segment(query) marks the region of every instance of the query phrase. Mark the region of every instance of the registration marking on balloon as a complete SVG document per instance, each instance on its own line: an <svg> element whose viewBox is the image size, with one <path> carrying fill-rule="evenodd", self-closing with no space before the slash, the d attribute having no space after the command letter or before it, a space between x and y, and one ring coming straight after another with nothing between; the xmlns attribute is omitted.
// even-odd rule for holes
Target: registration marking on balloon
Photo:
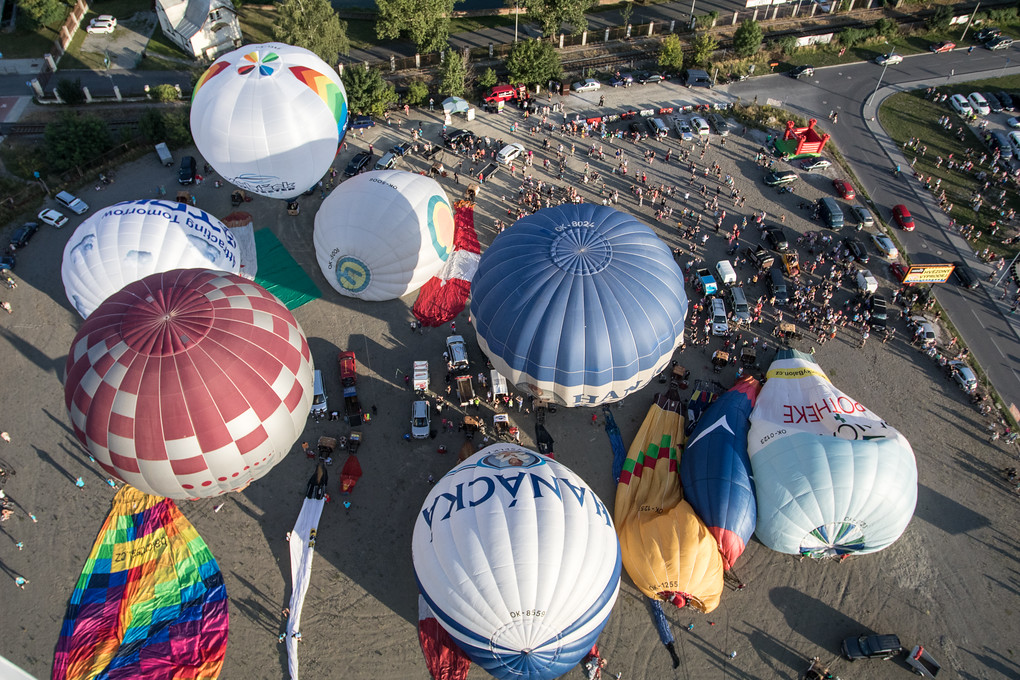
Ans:
<svg viewBox="0 0 1020 680"><path fill-rule="evenodd" d="M366 264L359 259L349 256L345 256L337 261L335 269L336 277L339 284L346 290L356 293L364 291L369 285L371 281L371 273Z"/></svg>

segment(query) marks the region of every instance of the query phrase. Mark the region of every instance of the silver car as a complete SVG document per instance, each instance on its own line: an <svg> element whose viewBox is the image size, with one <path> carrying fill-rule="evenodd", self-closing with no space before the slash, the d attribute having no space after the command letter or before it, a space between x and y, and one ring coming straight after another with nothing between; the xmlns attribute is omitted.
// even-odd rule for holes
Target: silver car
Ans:
<svg viewBox="0 0 1020 680"><path fill-rule="evenodd" d="M413 402L412 407L411 430L411 436L415 439L424 439L430 436L430 405L428 401L422 400Z"/></svg>

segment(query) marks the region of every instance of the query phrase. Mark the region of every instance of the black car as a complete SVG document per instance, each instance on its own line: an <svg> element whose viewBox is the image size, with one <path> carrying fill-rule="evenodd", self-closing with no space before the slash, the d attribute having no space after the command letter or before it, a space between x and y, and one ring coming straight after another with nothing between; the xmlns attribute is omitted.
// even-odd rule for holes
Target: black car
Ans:
<svg viewBox="0 0 1020 680"><path fill-rule="evenodd" d="M784 252L788 250L789 244L784 232L782 228L772 225L767 225L763 231L763 238L768 241L771 247L778 252Z"/></svg>
<svg viewBox="0 0 1020 680"><path fill-rule="evenodd" d="M1001 35L1001 30L993 27L988 27L977 31L974 35L975 40L982 43L986 42Z"/></svg>
<svg viewBox="0 0 1020 680"><path fill-rule="evenodd" d="M396 145L389 150L396 156L402 157L409 153L412 148L412 144L408 142L404 142Z"/></svg>
<svg viewBox="0 0 1020 680"><path fill-rule="evenodd" d="M856 237L845 238L843 242L850 254L850 257L857 262L863 264L868 264L870 257L863 243Z"/></svg>
<svg viewBox="0 0 1020 680"><path fill-rule="evenodd" d="M347 166L344 172L345 176L352 177L364 171L368 166L374 156L374 152L364 151L356 153Z"/></svg>
<svg viewBox="0 0 1020 680"><path fill-rule="evenodd" d="M787 184L795 181L799 178L795 171L787 170L785 171L773 171L768 173L764 179L765 184L769 186L777 186Z"/></svg>
<svg viewBox="0 0 1020 680"><path fill-rule="evenodd" d="M27 245L38 229L38 224L34 222L27 222L16 230L11 237L10 242L10 248L14 250L23 248Z"/></svg>
<svg viewBox="0 0 1020 680"><path fill-rule="evenodd" d="M873 295L870 299L870 312L869 325L873 331L882 331L886 329L888 322L888 308L886 299L880 295Z"/></svg>
<svg viewBox="0 0 1020 680"><path fill-rule="evenodd" d="M1016 104L1011 95L1005 92L1000 91L996 92L996 96L1005 110L1010 111L1015 111Z"/></svg>
<svg viewBox="0 0 1020 680"><path fill-rule="evenodd" d="M970 268L963 261L957 261L953 263L954 265L953 276L960 285L971 290L979 286L979 281Z"/></svg>
<svg viewBox="0 0 1020 680"><path fill-rule="evenodd" d="M860 659L878 659L887 660L899 654L902 650L902 645L896 635L862 635L848 638L843 641L841 648L842 654L847 660L854 661Z"/></svg>
<svg viewBox="0 0 1020 680"><path fill-rule="evenodd" d="M444 144L447 148L454 149L460 144L473 145L476 136L471 132L466 130L456 130L446 136Z"/></svg>
<svg viewBox="0 0 1020 680"><path fill-rule="evenodd" d="M997 96L990 92L982 93L989 107L992 112L1000 112L1004 109L1001 103L998 99Z"/></svg>
<svg viewBox="0 0 1020 680"><path fill-rule="evenodd" d="M14 270L16 263L16 257L14 253L8 253L0 257L0 272L7 270Z"/></svg>
<svg viewBox="0 0 1020 680"><path fill-rule="evenodd" d="M189 185L194 181L196 173L196 159L192 156L185 156L182 159L178 174L178 180L181 185Z"/></svg>
<svg viewBox="0 0 1020 680"><path fill-rule="evenodd" d="M650 72L642 72L637 75L636 78L640 84L660 82L666 80L666 77L662 74Z"/></svg>
<svg viewBox="0 0 1020 680"><path fill-rule="evenodd" d="M814 70L813 66L807 65L801 65L795 67L786 73L791 77L798 79L805 76L810 77L814 75Z"/></svg>

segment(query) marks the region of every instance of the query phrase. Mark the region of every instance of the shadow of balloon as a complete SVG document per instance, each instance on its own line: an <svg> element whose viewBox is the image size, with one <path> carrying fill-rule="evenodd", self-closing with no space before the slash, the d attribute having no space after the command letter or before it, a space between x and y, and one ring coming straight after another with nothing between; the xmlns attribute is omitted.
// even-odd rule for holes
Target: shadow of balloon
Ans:
<svg viewBox="0 0 1020 680"><path fill-rule="evenodd" d="M750 648L754 650L763 663L771 669L774 674L770 677L786 677L795 678L799 677L798 669L806 664L805 655L756 626L750 625L743 630L738 626L732 626L733 632L746 637Z"/></svg>
<svg viewBox="0 0 1020 680"><path fill-rule="evenodd" d="M25 357L41 370L54 375L63 383L64 368L66 361L67 355L55 358L50 357L8 328L0 328L0 336L8 341L17 353Z"/></svg>
<svg viewBox="0 0 1020 680"><path fill-rule="evenodd" d="M812 644L824 649L832 649L841 640L850 635L874 633L863 624L831 606L792 587L783 586L774 588L769 591L769 598L774 607L783 615L789 628Z"/></svg>
<svg viewBox="0 0 1020 680"><path fill-rule="evenodd" d="M952 535L969 533L987 526L991 523L987 517L951 499L923 484L918 484L918 501L915 509L914 516Z"/></svg>

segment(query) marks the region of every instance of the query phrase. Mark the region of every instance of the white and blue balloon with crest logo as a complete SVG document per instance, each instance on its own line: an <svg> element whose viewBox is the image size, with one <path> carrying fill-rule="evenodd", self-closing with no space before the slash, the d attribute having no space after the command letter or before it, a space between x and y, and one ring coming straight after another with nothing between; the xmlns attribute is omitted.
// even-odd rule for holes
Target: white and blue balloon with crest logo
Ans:
<svg viewBox="0 0 1020 680"><path fill-rule="evenodd" d="M575 473L555 461L514 444L499 443L477 452L437 481L425 501L414 528L412 547L414 568L419 590L441 625L471 660L499 679L544 680L563 676L586 656L606 624L619 591L621 557L618 539L608 508Z"/></svg>

